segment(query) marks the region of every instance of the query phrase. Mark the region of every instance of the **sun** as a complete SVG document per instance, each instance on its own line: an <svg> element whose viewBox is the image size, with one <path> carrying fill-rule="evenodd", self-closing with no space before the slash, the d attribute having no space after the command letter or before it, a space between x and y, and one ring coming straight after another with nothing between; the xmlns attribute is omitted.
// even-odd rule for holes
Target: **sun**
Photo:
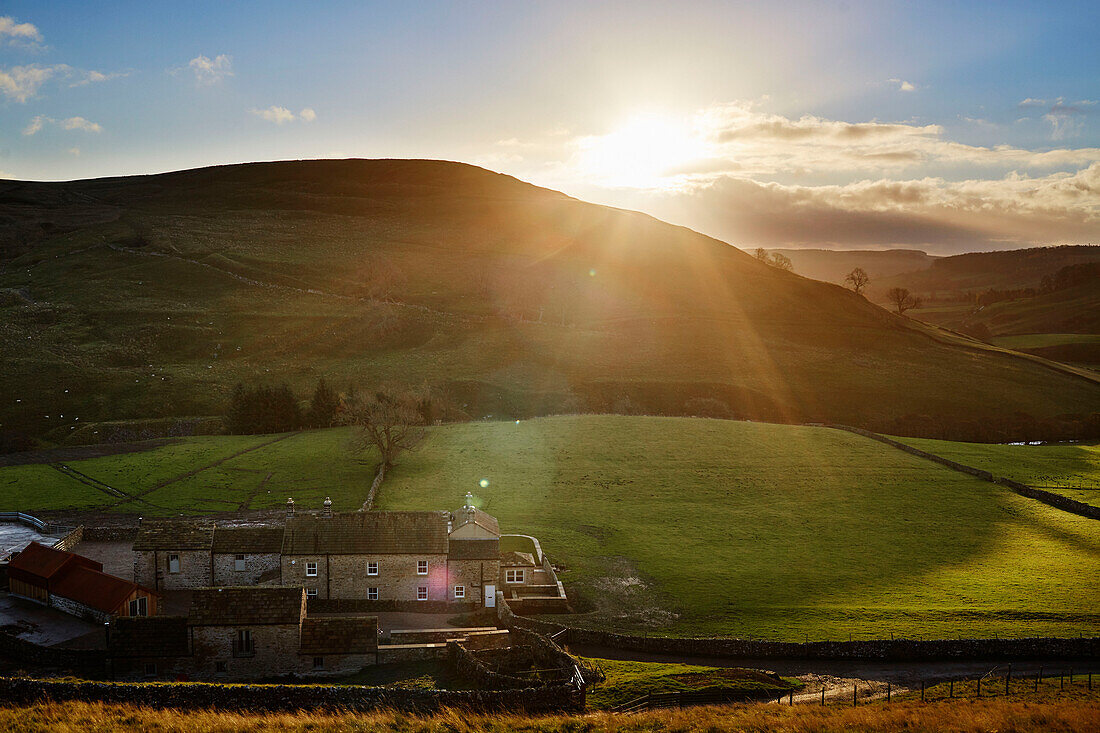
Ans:
<svg viewBox="0 0 1100 733"><path fill-rule="evenodd" d="M691 124L670 115L654 114L640 114L631 117L622 125L606 135L585 137L579 142L578 167L587 178L607 186L645 188L666 188L672 185L676 176L681 175L688 164L707 156L708 146L705 140L694 131Z"/></svg>

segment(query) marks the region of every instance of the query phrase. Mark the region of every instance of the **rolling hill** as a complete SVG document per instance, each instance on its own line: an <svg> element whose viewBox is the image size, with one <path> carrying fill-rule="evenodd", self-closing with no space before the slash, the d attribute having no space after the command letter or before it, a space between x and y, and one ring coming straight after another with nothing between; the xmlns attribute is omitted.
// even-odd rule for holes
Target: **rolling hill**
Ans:
<svg viewBox="0 0 1100 733"><path fill-rule="evenodd" d="M59 440L87 421L220 414L234 382L282 380L303 391L322 375L341 388L390 381L429 383L468 416L518 416L581 411L723 414L787 422L829 420L876 427L908 412L983 421L1022 411L1039 417L1100 412L1100 383L1088 373L990 346L893 315L840 287L779 271L724 243L634 212L598 206L459 162L403 160L325 160L234 165L155 175L56 183L0 181L0 346L5 357L1 426Z"/></svg>

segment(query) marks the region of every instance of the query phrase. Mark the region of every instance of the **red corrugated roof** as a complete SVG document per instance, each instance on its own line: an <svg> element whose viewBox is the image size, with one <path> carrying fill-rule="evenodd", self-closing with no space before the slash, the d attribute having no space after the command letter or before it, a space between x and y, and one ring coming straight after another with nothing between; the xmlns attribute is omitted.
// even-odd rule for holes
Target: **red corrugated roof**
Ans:
<svg viewBox="0 0 1100 733"><path fill-rule="evenodd" d="M86 567L74 565L66 569L50 588L54 595L60 596L109 613L116 612L132 593L141 588L135 583Z"/></svg>
<svg viewBox="0 0 1100 733"><path fill-rule="evenodd" d="M68 565L85 567L93 570L102 571L102 565L88 558L42 545L36 542L32 542L10 561L9 568L21 571L26 575L22 577L32 576L47 581L53 579L62 569Z"/></svg>

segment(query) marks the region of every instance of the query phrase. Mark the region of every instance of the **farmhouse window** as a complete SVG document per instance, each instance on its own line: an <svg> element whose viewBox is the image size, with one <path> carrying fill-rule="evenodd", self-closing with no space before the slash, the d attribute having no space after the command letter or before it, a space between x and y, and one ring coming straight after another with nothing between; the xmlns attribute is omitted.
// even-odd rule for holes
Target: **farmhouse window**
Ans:
<svg viewBox="0 0 1100 733"><path fill-rule="evenodd" d="M157 667L156 663L145 663L144 674L147 677L155 677L157 674Z"/></svg>
<svg viewBox="0 0 1100 733"><path fill-rule="evenodd" d="M524 583L524 579L525 571L522 569L508 569L506 572L506 583Z"/></svg>
<svg viewBox="0 0 1100 733"><path fill-rule="evenodd" d="M379 594L377 587L369 587L367 590L367 600L378 600Z"/></svg>
<svg viewBox="0 0 1100 733"><path fill-rule="evenodd" d="M368 561L367 566L367 576L376 576L379 574L378 569L378 561Z"/></svg>
<svg viewBox="0 0 1100 733"><path fill-rule="evenodd" d="M417 601L424 601L428 600L428 586L418 586L417 591Z"/></svg>
<svg viewBox="0 0 1100 733"><path fill-rule="evenodd" d="M465 599L465 587L461 585L454 586L454 599Z"/></svg>
<svg viewBox="0 0 1100 733"><path fill-rule="evenodd" d="M168 573L180 573L180 558L179 554L169 554L167 559L168 565Z"/></svg>
<svg viewBox="0 0 1100 733"><path fill-rule="evenodd" d="M305 573L307 577L316 577L318 574L318 563L314 561L306 562L306 573Z"/></svg>
<svg viewBox="0 0 1100 733"><path fill-rule="evenodd" d="M250 629L239 629L237 632L237 637L233 644L233 655L239 657L247 657L254 656L255 652L253 636Z"/></svg>
<svg viewBox="0 0 1100 733"><path fill-rule="evenodd" d="M216 661L215 664L215 670L216 674L227 674L227 663L223 661Z"/></svg>
<svg viewBox="0 0 1100 733"><path fill-rule="evenodd" d="M313 657L313 669L318 670L324 669L324 658L321 656Z"/></svg>
<svg viewBox="0 0 1100 733"><path fill-rule="evenodd" d="M307 589L306 592L307 599L312 598L318 598L318 589Z"/></svg>
<svg viewBox="0 0 1100 733"><path fill-rule="evenodd" d="M428 560L417 560L417 575L428 575Z"/></svg>
<svg viewBox="0 0 1100 733"><path fill-rule="evenodd" d="M129 600L129 617L148 616L147 602L147 598L143 597Z"/></svg>
<svg viewBox="0 0 1100 733"><path fill-rule="evenodd" d="M245 555L241 554L236 554L234 562L234 568L236 572L243 572L245 569Z"/></svg>

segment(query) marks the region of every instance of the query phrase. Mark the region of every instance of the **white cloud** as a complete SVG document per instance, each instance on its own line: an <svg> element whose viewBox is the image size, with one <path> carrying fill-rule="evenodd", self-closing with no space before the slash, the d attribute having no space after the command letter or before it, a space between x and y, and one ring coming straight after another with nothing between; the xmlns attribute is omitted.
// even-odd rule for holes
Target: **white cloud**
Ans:
<svg viewBox="0 0 1100 733"><path fill-rule="evenodd" d="M916 89L915 85L908 81L897 78L891 78L886 81L898 85L898 91L909 92L915 91Z"/></svg>
<svg viewBox="0 0 1100 733"><path fill-rule="evenodd" d="M79 147L74 146L68 150L69 153L74 156L78 156L80 155L80 151Z"/></svg>
<svg viewBox="0 0 1100 733"><path fill-rule="evenodd" d="M291 111L284 107L274 105L265 109L252 109L252 113L268 121L281 125L295 120L295 115Z"/></svg>
<svg viewBox="0 0 1100 733"><path fill-rule="evenodd" d="M75 116L61 121L60 124L63 129L70 130L81 130L98 133L102 131L102 127L97 123L90 121L85 118L79 116Z"/></svg>
<svg viewBox="0 0 1100 733"><path fill-rule="evenodd" d="M70 68L66 65L44 66L34 64L23 66L16 66L6 69L0 69L0 93L16 102L23 103L35 95L44 83L57 74L68 72Z"/></svg>
<svg viewBox="0 0 1100 733"><path fill-rule="evenodd" d="M94 70L83 72L83 77L70 84L70 87L78 87L94 83L99 83L118 78L123 78L130 75L130 71L120 72L112 72L106 73Z"/></svg>
<svg viewBox="0 0 1100 733"><path fill-rule="evenodd" d="M198 84L203 85L210 85L218 82L227 77L234 75L232 68L232 57L221 53L212 59L201 54L189 61L187 66L193 73Z"/></svg>
<svg viewBox="0 0 1100 733"><path fill-rule="evenodd" d="M0 16L0 43L5 41L14 45L21 45L36 46L42 42L43 38L37 27L28 22L18 23L10 16Z"/></svg>
<svg viewBox="0 0 1100 733"><path fill-rule="evenodd" d="M302 109L300 113L296 115L286 107L273 105L265 109L252 109L251 113L263 119L279 125L296 121L309 122L313 122L317 116L314 110L308 107Z"/></svg>
<svg viewBox="0 0 1100 733"><path fill-rule="evenodd" d="M53 125L65 130L79 130L97 133L102 132L102 126L85 118L77 116L59 120L43 115L36 115L23 130L23 135L28 136L34 135L40 131L47 125Z"/></svg>

